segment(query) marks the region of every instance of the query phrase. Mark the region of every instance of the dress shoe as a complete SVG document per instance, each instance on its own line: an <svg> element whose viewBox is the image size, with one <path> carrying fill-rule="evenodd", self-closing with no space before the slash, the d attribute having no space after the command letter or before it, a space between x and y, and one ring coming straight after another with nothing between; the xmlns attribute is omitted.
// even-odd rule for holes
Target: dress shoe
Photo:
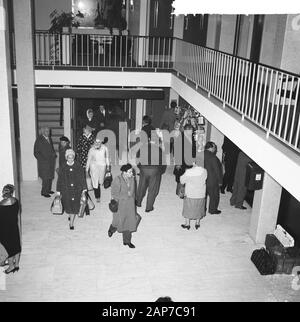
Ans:
<svg viewBox="0 0 300 322"><path fill-rule="evenodd" d="M108 231L108 236L111 237L112 237L113 233L110 231Z"/></svg>
<svg viewBox="0 0 300 322"><path fill-rule="evenodd" d="M146 209L145 212L148 212L146 213L153 211L154 210L153 206L151 209Z"/></svg>
<svg viewBox="0 0 300 322"><path fill-rule="evenodd" d="M247 208L243 206L235 206L235 208L243 210L246 210Z"/></svg>
<svg viewBox="0 0 300 322"><path fill-rule="evenodd" d="M74 226L69 226L70 230L74 230Z"/></svg>
<svg viewBox="0 0 300 322"><path fill-rule="evenodd" d="M213 215L218 214L222 213L221 212L220 210L217 210L213 212L208 212Z"/></svg>
<svg viewBox="0 0 300 322"><path fill-rule="evenodd" d="M14 267L16 268L10 269L9 268L4 271L5 274L8 274L18 272L19 268L20 267Z"/></svg>
<svg viewBox="0 0 300 322"><path fill-rule="evenodd" d="M190 229L190 225L188 225L182 224L181 227L188 230Z"/></svg>
<svg viewBox="0 0 300 322"><path fill-rule="evenodd" d="M200 228L200 224L196 224L195 227L196 231L197 230Z"/></svg>
<svg viewBox="0 0 300 322"><path fill-rule="evenodd" d="M131 243L123 243L126 247L126 245L130 248L136 248L134 247L136 246Z"/></svg>
<svg viewBox="0 0 300 322"><path fill-rule="evenodd" d="M40 194L43 196L47 198L48 198L52 197L48 194Z"/></svg>
<svg viewBox="0 0 300 322"><path fill-rule="evenodd" d="M50 191L49 190L48 194L54 194L56 192Z"/></svg>

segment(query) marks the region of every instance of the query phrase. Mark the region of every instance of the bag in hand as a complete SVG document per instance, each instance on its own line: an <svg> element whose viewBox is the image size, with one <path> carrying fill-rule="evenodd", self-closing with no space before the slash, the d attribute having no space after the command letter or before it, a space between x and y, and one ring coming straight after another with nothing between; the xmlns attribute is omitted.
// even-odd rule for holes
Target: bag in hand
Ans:
<svg viewBox="0 0 300 322"><path fill-rule="evenodd" d="M88 191L92 191L93 189L91 177L87 174L86 175L86 182Z"/></svg>
<svg viewBox="0 0 300 322"><path fill-rule="evenodd" d="M116 199L111 199L110 203L109 204L109 208L111 212L116 213L118 210L118 201L114 200Z"/></svg>
<svg viewBox="0 0 300 322"><path fill-rule="evenodd" d="M104 188L106 189L110 187L113 179L112 176L111 172L109 171L107 171L105 175L104 181L103 184Z"/></svg>
<svg viewBox="0 0 300 322"><path fill-rule="evenodd" d="M61 199L61 195L56 195L51 205L51 207L50 209L52 214L55 215L62 215L64 211L63 208L62 202Z"/></svg>
<svg viewBox="0 0 300 322"><path fill-rule="evenodd" d="M180 197L178 198L184 199L185 195L185 185L180 183L177 183L176 194Z"/></svg>
<svg viewBox="0 0 300 322"><path fill-rule="evenodd" d="M87 199L88 199L87 196L86 192L82 192L80 202L80 207L78 215L78 217L82 218L83 216L84 218L84 214L88 208Z"/></svg>

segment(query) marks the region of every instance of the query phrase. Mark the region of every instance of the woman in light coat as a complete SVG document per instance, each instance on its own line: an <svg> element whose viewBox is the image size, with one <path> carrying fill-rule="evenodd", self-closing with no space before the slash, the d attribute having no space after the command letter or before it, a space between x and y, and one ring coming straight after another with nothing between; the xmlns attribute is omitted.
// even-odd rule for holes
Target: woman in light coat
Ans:
<svg viewBox="0 0 300 322"><path fill-rule="evenodd" d="M90 175L95 196L97 202L100 202L101 191L100 186L103 185L106 170L110 165L109 158L109 154L107 146L105 146L101 140L97 138L94 144L89 151L88 156L86 167L86 172L87 176Z"/></svg>
<svg viewBox="0 0 300 322"><path fill-rule="evenodd" d="M183 204L183 209L182 214L185 219L185 224L182 224L181 227L188 230L190 229L190 220L196 220L195 228L197 229L200 228L200 221L205 215L206 184L207 174L207 170L203 166L203 162L199 157L195 162L192 168L186 170L184 174L180 178L181 184L185 184L185 196Z"/></svg>

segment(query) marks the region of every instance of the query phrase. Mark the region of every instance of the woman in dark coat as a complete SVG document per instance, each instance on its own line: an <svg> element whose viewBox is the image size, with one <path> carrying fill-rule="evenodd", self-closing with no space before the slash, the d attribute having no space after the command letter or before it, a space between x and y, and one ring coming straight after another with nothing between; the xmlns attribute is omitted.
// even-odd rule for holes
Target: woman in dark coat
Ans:
<svg viewBox="0 0 300 322"><path fill-rule="evenodd" d="M111 188L111 198L118 201L118 211L115 213L113 213L113 219L108 232L108 236L111 237L113 233L117 231L123 234L123 244L127 245L131 248L136 248L131 242L132 232L136 231L137 227L137 221L135 201L135 180L133 176L133 170L131 164L126 164L121 167L121 175L114 178Z"/></svg>
<svg viewBox="0 0 300 322"><path fill-rule="evenodd" d="M21 249L20 235L19 224L19 203L17 199L13 197L13 194L15 189L13 185L7 184L9 185L4 186L2 193L3 199L0 203L0 242L4 247L8 254L8 263L9 267L5 271L6 274L17 272L19 269L19 264ZM3 267L6 263L1 263Z"/></svg>
<svg viewBox="0 0 300 322"><path fill-rule="evenodd" d="M57 183L57 192L62 195L62 203L65 211L69 216L70 225L70 229L73 230L74 226L75 215L79 213L81 196L83 192L87 190L86 182L83 168L81 167L79 163L75 161L75 153L72 149L66 150L66 164L59 168L58 178Z"/></svg>

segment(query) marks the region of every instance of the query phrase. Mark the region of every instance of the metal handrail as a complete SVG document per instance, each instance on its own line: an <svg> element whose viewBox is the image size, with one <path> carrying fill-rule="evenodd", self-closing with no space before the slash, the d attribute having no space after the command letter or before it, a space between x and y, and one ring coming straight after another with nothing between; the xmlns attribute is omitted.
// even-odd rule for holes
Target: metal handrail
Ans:
<svg viewBox="0 0 300 322"><path fill-rule="evenodd" d="M137 71L141 69L157 70L162 69L173 70L195 84L197 88L205 90L209 96L213 96L232 109L264 130L267 136L272 135L296 151L300 153L300 100L299 95L300 79L299 75L266 65L210 48L204 47L189 43L177 38L124 35L125 36L90 34L61 34L37 31L35 35L35 67L44 66L65 68L69 67L106 68L133 69Z"/></svg>

